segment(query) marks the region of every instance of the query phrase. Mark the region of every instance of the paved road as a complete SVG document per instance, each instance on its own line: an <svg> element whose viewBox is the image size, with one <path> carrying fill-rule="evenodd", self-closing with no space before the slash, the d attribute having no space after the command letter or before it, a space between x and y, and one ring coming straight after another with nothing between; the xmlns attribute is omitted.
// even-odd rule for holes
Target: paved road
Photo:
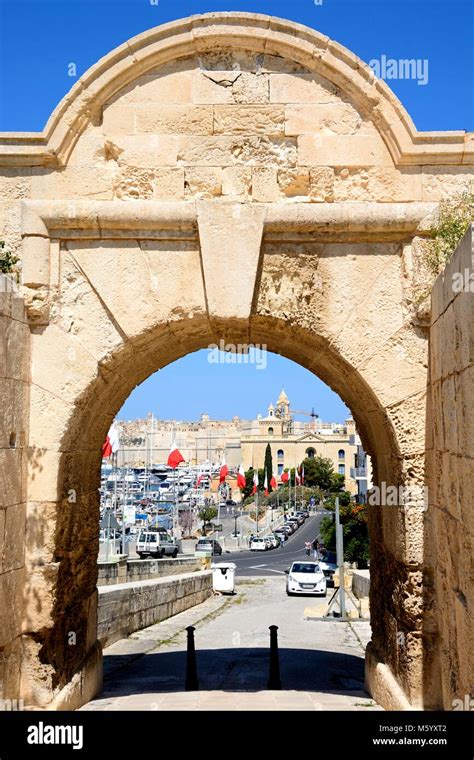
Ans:
<svg viewBox="0 0 474 760"><path fill-rule="evenodd" d="M214 710L263 709L354 710L380 709L369 699L364 687L364 648L370 637L370 624L366 621L343 622L329 619L325 621L309 618L315 606L324 606L328 601L307 597L286 597L283 577L275 574L271 577L241 579L234 597L212 597L201 604L118 642L104 650L104 693L81 709L90 710L178 710L201 709ZM196 656L200 692L184 691L186 668L186 628L189 624L195 627ZM266 691L269 668L269 625L277 625L282 691Z"/></svg>
<svg viewBox="0 0 474 760"><path fill-rule="evenodd" d="M305 541L312 542L319 532L320 523L325 513L321 513L310 517L305 522L285 543L282 547L264 552L250 551L227 553L220 558L216 558L216 561L224 560L234 562L237 566L236 577L261 576L284 575L285 569L289 568L293 560L305 559Z"/></svg>

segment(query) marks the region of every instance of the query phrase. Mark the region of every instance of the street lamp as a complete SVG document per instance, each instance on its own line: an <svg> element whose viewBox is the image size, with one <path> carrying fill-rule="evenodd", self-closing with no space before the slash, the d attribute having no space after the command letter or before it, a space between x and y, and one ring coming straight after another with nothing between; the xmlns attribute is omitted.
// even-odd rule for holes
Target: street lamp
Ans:
<svg viewBox="0 0 474 760"><path fill-rule="evenodd" d="M237 514L234 514L234 519L235 523L234 528L234 537L237 538Z"/></svg>

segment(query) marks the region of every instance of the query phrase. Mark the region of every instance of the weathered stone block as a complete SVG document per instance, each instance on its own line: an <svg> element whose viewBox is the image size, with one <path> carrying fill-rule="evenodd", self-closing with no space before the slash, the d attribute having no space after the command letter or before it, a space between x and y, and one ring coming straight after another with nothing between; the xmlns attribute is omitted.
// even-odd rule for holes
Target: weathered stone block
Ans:
<svg viewBox="0 0 474 760"><path fill-rule="evenodd" d="M393 165L387 149L374 129L374 136L356 134L350 135L334 135L328 134L304 135L298 136L298 162L304 165L361 166L361 164L374 165Z"/></svg>
<svg viewBox="0 0 474 760"><path fill-rule="evenodd" d="M227 167L222 170L222 195L229 196L236 196L244 199L248 198L251 190L252 172L250 168L240 166L235 167Z"/></svg>
<svg viewBox="0 0 474 760"><path fill-rule="evenodd" d="M262 105L258 106L238 105L215 105L214 110L214 133L231 135L236 134L251 134L284 135L284 110L282 106Z"/></svg>
<svg viewBox="0 0 474 760"><path fill-rule="evenodd" d="M163 166L176 166L178 146L178 136L166 134L143 134L134 136L110 134L110 139L118 149L117 159L118 166L130 166L148 169Z"/></svg>
<svg viewBox="0 0 474 760"><path fill-rule="evenodd" d="M340 102L339 89L318 75L311 73L282 73L270 73L270 102L275 103L300 103L304 104L309 103L336 103Z"/></svg>
<svg viewBox="0 0 474 760"><path fill-rule="evenodd" d="M314 202L332 202L334 199L334 170L330 167L318 167L310 169L309 178L309 193L310 199Z"/></svg>
<svg viewBox="0 0 474 760"><path fill-rule="evenodd" d="M293 169L282 169L278 170L277 180L280 189L286 197L301 197L306 198L310 193L310 176L309 169L301 167L297 167Z"/></svg>
<svg viewBox="0 0 474 760"><path fill-rule="evenodd" d="M343 135L355 134L362 124L362 119L356 110L349 103L335 103L331 104L324 104L298 105L294 104L285 106L285 135L294 136L305 134L313 134L320 131Z"/></svg>
<svg viewBox="0 0 474 760"><path fill-rule="evenodd" d="M158 134L184 134L209 135L213 133L213 109L207 106L173 105L166 105L160 104L159 108L153 108L148 103L136 107L136 132L150 132Z"/></svg>
<svg viewBox="0 0 474 760"><path fill-rule="evenodd" d="M277 180L277 170L269 167L255 167L252 171L252 194L253 200L266 203L280 199L280 189Z"/></svg>
<svg viewBox="0 0 474 760"><path fill-rule="evenodd" d="M184 170L179 168L164 168L154 170L154 179L152 180L153 190L153 197L160 200L180 200L184 198Z"/></svg>
<svg viewBox="0 0 474 760"><path fill-rule="evenodd" d="M187 196L196 196L202 198L210 198L222 195L222 170L218 168L192 167L187 167L185 171L185 191Z"/></svg>

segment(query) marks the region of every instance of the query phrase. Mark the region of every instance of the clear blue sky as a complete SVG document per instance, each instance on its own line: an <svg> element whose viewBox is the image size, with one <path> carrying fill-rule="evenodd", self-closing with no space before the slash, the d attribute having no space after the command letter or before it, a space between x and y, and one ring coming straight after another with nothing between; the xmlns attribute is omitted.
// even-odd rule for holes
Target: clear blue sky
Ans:
<svg viewBox="0 0 474 760"><path fill-rule="evenodd" d="M43 128L51 112L76 80L68 75L68 64L75 63L78 77L102 56L132 36L149 28L180 17L204 12L237 10L266 13L294 20L312 27L345 45L367 62L382 57L428 59L429 81L423 87L415 81L393 80L388 82L420 130L474 129L474 0L324 0L320 6L312 0L237 0L159 0L157 5L148 0L0 0L0 131L38 131ZM131 395L120 415L125 418L144 416L149 409L163 417L195 418L204 410L214 417L249 416L265 411L269 400L275 400L283 383L294 406L301 409L315 409L325 419L343 420L348 412L336 395L304 369L280 357L269 355L268 369L259 371L254 366L208 365L206 352L198 352L155 374Z"/></svg>
<svg viewBox="0 0 474 760"><path fill-rule="evenodd" d="M266 13L294 20L312 27L345 45L367 62L384 54L389 57L429 59L429 81L425 87L413 81L390 81L391 86L411 115L418 129L474 129L473 97L474 85L474 5L473 0L323 0L322 5L316 5L314 0L216 0L158 0L158 5L152 5L150 0L0 0L0 130L32 131L42 129L50 113L74 82L67 72L68 63L76 63L78 77L102 56L132 36L152 27L177 18L204 12L241 10Z"/></svg>
<svg viewBox="0 0 474 760"><path fill-rule="evenodd" d="M144 416L148 410L161 418L188 420L197 419L202 412L208 412L213 418L229 419L235 414L245 418L254 418L258 413L266 414L269 402L275 403L283 385L294 409L311 412L312 408L324 421L344 421L350 412L335 393L310 372L294 362L273 353L265 353L266 366L258 370L256 364L238 364L208 363L209 351L201 350L166 367L153 375L133 392L118 415L120 419L131 419ZM311 417L297 416L304 421L311 421Z"/></svg>

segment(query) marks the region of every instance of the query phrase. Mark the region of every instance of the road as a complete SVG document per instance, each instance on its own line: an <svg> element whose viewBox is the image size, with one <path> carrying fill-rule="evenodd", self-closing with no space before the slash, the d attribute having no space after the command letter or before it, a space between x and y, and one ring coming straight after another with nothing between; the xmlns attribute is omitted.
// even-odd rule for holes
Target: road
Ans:
<svg viewBox="0 0 474 760"><path fill-rule="evenodd" d="M279 548L263 552L249 551L225 553L222 557L215 558L215 561L233 561L237 566L236 577L284 575L285 570L290 567L292 561L305 558L305 541L312 542L319 532L319 527L325 512L321 512L307 519L303 525Z"/></svg>
<svg viewBox="0 0 474 760"><path fill-rule="evenodd" d="M88 710L240 710L244 709L285 710L378 710L364 689L364 648L370 637L369 621L344 622L331 619L311 619L310 614L316 607L321 613L328 601L307 597L286 597L284 577L273 573L272 577L242 578L237 584L235 597L212 596L201 604L113 644L104 650L104 693L81 709ZM282 689L268 691L269 659L269 625L277 625ZM187 629L190 624L194 627L199 691L185 692Z"/></svg>

